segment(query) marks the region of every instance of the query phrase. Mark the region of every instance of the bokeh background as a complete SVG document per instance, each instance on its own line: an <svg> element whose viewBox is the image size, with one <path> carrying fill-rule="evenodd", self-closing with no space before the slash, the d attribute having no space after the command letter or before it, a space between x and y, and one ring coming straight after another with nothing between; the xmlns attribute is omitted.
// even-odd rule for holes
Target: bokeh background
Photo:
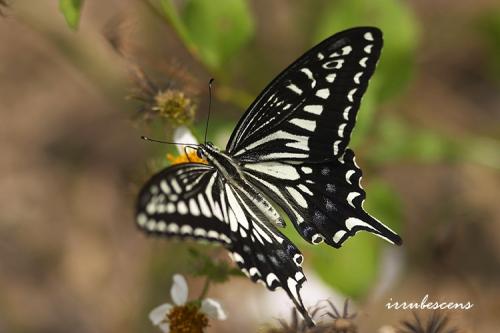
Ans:
<svg viewBox="0 0 500 333"><path fill-rule="evenodd" d="M307 303L329 298L340 304L346 296L354 302L360 332L377 332L383 325L397 327L399 322L412 316L410 311L388 311L383 305L389 301L420 301L427 293L432 301L473 302L471 311L451 311L452 324L465 332L497 332L500 327L500 140L500 4L496 0L414 1L382 0L253 1L155 0L61 1L17 1L0 1L0 277L0 332L157 332L146 316L155 305L169 301L170 276L177 272L188 276L193 298L200 292L204 279L190 277L189 247L219 253L212 247L146 237L135 228L133 213L136 193L149 174L168 164L165 154L176 149L139 140L140 134L170 140L175 120L150 111L150 105L129 98L137 94L142 69L162 92L172 89L182 92L196 113L191 128L201 139L208 106L208 79L216 78L209 138L223 147L233 127L253 98L276 74L317 42L339 30L358 25L376 25L384 31L385 44L381 60L363 102L352 141L364 174L368 210L400 233L406 243L397 249L370 235L358 235L339 250L310 246L300 241L292 230L286 233L299 244L305 255L306 274L311 280ZM235 277L210 289L209 296L219 299L227 308L228 321L211 324L210 332L256 332L279 317L288 318L291 303L244 279Z"/></svg>

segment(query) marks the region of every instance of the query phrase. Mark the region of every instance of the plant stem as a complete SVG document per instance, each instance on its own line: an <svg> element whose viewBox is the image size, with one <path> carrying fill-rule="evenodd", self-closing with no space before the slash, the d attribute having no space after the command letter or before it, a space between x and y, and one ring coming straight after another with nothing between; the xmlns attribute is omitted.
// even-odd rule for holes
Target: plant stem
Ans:
<svg viewBox="0 0 500 333"><path fill-rule="evenodd" d="M204 299L208 292L210 285L211 282L209 277L207 277L204 284L202 291L198 299L201 301L203 299Z"/></svg>

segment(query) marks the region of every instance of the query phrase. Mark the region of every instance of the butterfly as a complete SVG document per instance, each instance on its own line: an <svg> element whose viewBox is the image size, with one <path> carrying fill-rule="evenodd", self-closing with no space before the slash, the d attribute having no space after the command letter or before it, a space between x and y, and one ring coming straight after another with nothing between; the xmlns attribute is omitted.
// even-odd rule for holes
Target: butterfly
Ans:
<svg viewBox="0 0 500 333"><path fill-rule="evenodd" d="M383 44L381 30L373 27L357 27L336 33L308 51L276 77L261 93L241 118L232 134L224 152L209 142L199 145L195 153L207 163L187 163L170 166L156 174L146 183L139 193L136 210L136 222L145 232L159 234L167 237L178 236L220 242L240 268L252 281L262 283L270 290L283 288L309 325L315 325L302 302L300 289L306 279L302 270L303 256L297 247L278 230L286 223L275 207L281 208L301 236L312 244L325 243L337 249L359 230L368 231L394 244L400 245L403 241L396 233L363 210L362 206L366 195L360 184L362 173L355 161L354 152L347 147L362 97L376 66Z"/></svg>

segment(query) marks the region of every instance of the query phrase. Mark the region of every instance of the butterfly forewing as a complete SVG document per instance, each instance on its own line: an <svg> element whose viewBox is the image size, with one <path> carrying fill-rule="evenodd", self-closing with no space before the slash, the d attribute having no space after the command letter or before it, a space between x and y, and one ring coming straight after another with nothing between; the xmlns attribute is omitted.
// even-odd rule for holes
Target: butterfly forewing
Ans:
<svg viewBox="0 0 500 333"><path fill-rule="evenodd" d="M227 145L227 152L242 161L287 160L298 160L319 161L336 156L341 156L349 141L351 132L354 126L361 98L367 87L367 83L374 71L382 46L382 34L378 28L354 28L334 35L307 52L272 81L250 107L238 124Z"/></svg>

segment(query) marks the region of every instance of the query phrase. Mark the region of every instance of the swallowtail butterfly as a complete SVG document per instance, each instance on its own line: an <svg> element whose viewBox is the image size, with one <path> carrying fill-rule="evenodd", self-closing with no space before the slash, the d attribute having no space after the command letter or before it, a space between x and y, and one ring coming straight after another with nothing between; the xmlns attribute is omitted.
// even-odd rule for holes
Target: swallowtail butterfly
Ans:
<svg viewBox="0 0 500 333"><path fill-rule="evenodd" d="M274 206L279 206L286 214L302 237L312 244L325 243L337 249L359 230L369 231L395 244L401 244L401 237L362 209L365 193L360 184L362 173L356 162L354 152L347 148L362 96L373 73L383 45L381 30L371 27L357 27L334 34L307 52L275 78L255 100L238 123L224 152L208 142L200 145L196 153L208 163L188 163L171 166L154 175L141 190L138 198L136 220L139 227L145 231L169 237L176 236L215 241L223 244L239 267L252 281L264 283L270 290L284 289L309 324L314 325L303 304L299 291L305 279L302 269L303 256L296 246L278 230L285 222Z"/></svg>

